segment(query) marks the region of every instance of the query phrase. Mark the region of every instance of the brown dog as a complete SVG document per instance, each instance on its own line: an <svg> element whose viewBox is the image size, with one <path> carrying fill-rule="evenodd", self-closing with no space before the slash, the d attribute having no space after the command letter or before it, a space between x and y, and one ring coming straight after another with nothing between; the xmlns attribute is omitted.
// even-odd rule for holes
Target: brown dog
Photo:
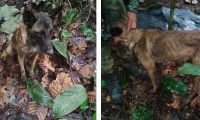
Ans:
<svg viewBox="0 0 200 120"><path fill-rule="evenodd" d="M127 37L127 41L123 42L123 44L127 46L134 51L138 58L140 63L141 63L148 72L149 75L153 86L153 92L157 91L158 85L158 80L160 75L159 75L156 67L156 63L177 62L185 61L186 60L191 59L194 64L200 65L200 30L186 31L164 31L149 29L133 29L128 33Z"/></svg>
<svg viewBox="0 0 200 120"><path fill-rule="evenodd" d="M23 23L19 24L18 28L15 31L11 40L11 42L8 48L7 49L8 53L11 53L12 55L12 50L15 49L18 55L18 60L20 67L21 78L23 79L26 77L24 65L24 61L26 56L29 55L35 55L35 56L31 65L30 72L30 76L33 76L33 70L38 57L38 53L42 53L41 52L49 54L53 54L53 48L51 42L51 33L53 29L53 24L49 14L44 12L38 12L33 14L32 12L25 10L23 13Z"/></svg>

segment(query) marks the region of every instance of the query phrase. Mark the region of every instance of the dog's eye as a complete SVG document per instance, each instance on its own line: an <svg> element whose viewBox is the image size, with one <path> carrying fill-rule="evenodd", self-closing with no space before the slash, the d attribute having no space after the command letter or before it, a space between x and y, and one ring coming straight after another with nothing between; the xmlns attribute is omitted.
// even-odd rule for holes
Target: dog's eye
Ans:
<svg viewBox="0 0 200 120"><path fill-rule="evenodd" d="M35 34L39 34L39 32L34 32L36 31L32 32Z"/></svg>
<svg viewBox="0 0 200 120"><path fill-rule="evenodd" d="M45 34L45 31L40 31L40 34Z"/></svg>

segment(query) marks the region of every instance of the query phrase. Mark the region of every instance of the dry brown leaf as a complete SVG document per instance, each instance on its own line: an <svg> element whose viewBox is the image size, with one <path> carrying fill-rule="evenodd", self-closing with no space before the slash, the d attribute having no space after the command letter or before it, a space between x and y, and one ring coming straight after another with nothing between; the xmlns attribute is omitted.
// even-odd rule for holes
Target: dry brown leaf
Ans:
<svg viewBox="0 0 200 120"><path fill-rule="evenodd" d="M83 77L90 78L90 77L94 76L95 73L91 66L88 64L84 66L79 70L79 72Z"/></svg>
<svg viewBox="0 0 200 120"><path fill-rule="evenodd" d="M192 91L195 93L199 94L200 90L200 77L195 77L197 78L193 79L192 84Z"/></svg>
<svg viewBox="0 0 200 120"><path fill-rule="evenodd" d="M68 88L72 86L73 84L72 80L68 73L62 72L61 72L57 74L56 80L52 81L53 82L49 85L49 89L50 93L52 96L54 98L60 94L65 88Z"/></svg>
<svg viewBox="0 0 200 120"><path fill-rule="evenodd" d="M44 73L46 74L42 77L42 79L41 83L44 88L47 88L49 84L48 73Z"/></svg>
<svg viewBox="0 0 200 120"><path fill-rule="evenodd" d="M0 86L0 98L3 97L6 92L5 90L6 86Z"/></svg>
<svg viewBox="0 0 200 120"><path fill-rule="evenodd" d="M62 86L60 85L60 81L55 80L53 81L52 82L49 87L49 90L52 97L55 98L59 95L62 89Z"/></svg>
<svg viewBox="0 0 200 120"><path fill-rule="evenodd" d="M180 107L180 98L175 98L175 100L171 103L170 103L166 105L175 109L181 108Z"/></svg>
<svg viewBox="0 0 200 120"><path fill-rule="evenodd" d="M6 35L1 33L0 34L0 50L1 50L3 45L6 41Z"/></svg>
<svg viewBox="0 0 200 120"><path fill-rule="evenodd" d="M0 73L2 71L4 67L2 66L4 65L0 65Z"/></svg>
<svg viewBox="0 0 200 120"><path fill-rule="evenodd" d="M90 91L86 94L88 94L88 97L89 103L96 103L96 92L94 91Z"/></svg>
<svg viewBox="0 0 200 120"><path fill-rule="evenodd" d="M14 91L14 86L13 88L12 83L13 79L8 77L6 80L5 86L0 86L0 107L2 108L6 107L4 106L7 105L9 101L10 96L13 95Z"/></svg>
<svg viewBox="0 0 200 120"><path fill-rule="evenodd" d="M162 75L165 76L169 76L174 77L178 75L178 71L175 63L169 62L165 63L162 65Z"/></svg>
<svg viewBox="0 0 200 120"><path fill-rule="evenodd" d="M13 80L13 78L8 77L6 81L6 89L7 93L6 91L7 95L8 96L9 96L13 95L14 91Z"/></svg>
<svg viewBox="0 0 200 120"><path fill-rule="evenodd" d="M195 97L190 103L190 106L194 108L197 106L200 106L200 96Z"/></svg>
<svg viewBox="0 0 200 120"><path fill-rule="evenodd" d="M34 102L29 102L26 110L27 113L33 115L37 115L38 119L41 120L45 120L45 116L46 118L48 108L43 106L41 106L37 104Z"/></svg>
<svg viewBox="0 0 200 120"><path fill-rule="evenodd" d="M111 97L108 95L105 100L107 101L105 102L111 102Z"/></svg>
<svg viewBox="0 0 200 120"><path fill-rule="evenodd" d="M162 75L167 76L169 76L174 77L178 75L178 71L174 69L166 69L162 71Z"/></svg>
<svg viewBox="0 0 200 120"><path fill-rule="evenodd" d="M32 115L36 115L36 111L38 106L39 105L34 102L29 102L27 107L26 110L27 113Z"/></svg>
<svg viewBox="0 0 200 120"><path fill-rule="evenodd" d="M75 29L76 31L76 28L80 27L81 22L79 21L81 20L77 20L77 21L71 24L68 29L70 30L68 31L72 32L72 30L74 30Z"/></svg>
<svg viewBox="0 0 200 120"><path fill-rule="evenodd" d="M85 53L86 51L87 45L87 41L83 40L86 38L82 37L75 37L69 42L68 49L72 54Z"/></svg>
<svg viewBox="0 0 200 120"><path fill-rule="evenodd" d="M43 106L39 106L37 109L36 114L39 120L45 120L45 118L47 114L48 110L48 108Z"/></svg>
<svg viewBox="0 0 200 120"><path fill-rule="evenodd" d="M38 63L41 68L44 72L48 72L48 69L54 72L55 70L55 64L50 60L49 55L45 54L40 54L38 58Z"/></svg>
<svg viewBox="0 0 200 120"><path fill-rule="evenodd" d="M8 102L8 97L6 95L6 86L0 86L0 108L4 108L5 106Z"/></svg>

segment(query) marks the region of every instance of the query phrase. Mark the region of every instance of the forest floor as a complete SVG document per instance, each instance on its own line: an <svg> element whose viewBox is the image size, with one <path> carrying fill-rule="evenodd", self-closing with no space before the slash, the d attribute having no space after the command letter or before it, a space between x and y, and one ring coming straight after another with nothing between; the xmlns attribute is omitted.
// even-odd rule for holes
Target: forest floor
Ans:
<svg viewBox="0 0 200 120"><path fill-rule="evenodd" d="M138 60L127 52L127 48L120 46L111 51L112 55L114 59L114 66L113 71L115 72L103 74L102 75L102 120L130 120L134 115L136 120L150 120L148 119L155 120L200 120L200 104L194 100L196 96L198 99L198 94L192 98L188 98L192 94L192 90L194 86L192 82L193 77L189 76L175 76L183 81L189 88L189 94L185 95L178 95L161 88L155 93L152 92L152 85L150 79L146 77L147 73L142 66L138 64ZM162 64L160 70L162 75L175 74L177 75L177 71L179 66L174 66L170 64ZM200 15L200 2L196 5L187 4L183 2L179 2L176 4L176 8L182 8L189 9L199 15ZM137 68L141 75L137 77L133 75ZM163 0L163 6L169 7L168 0ZM185 104L185 101L190 101L190 103ZM114 98L115 100L111 99Z"/></svg>
<svg viewBox="0 0 200 120"><path fill-rule="evenodd" d="M54 108L56 103L50 106L41 105L41 101L37 101L45 94L38 93L42 91L46 94L50 95L48 99L54 100L59 97L64 90L68 90L79 83L86 91L86 95L87 99L82 104L75 107L75 111L71 109L70 113L66 115L61 112L60 118L71 120L79 120L85 119L90 120L95 119L96 113L96 62L96 37L95 33L96 29L96 9L95 11L96 2L92 0L81 1L65 0L58 1L52 0L45 1L39 0L0 0L0 18L4 17L5 22L0 21L2 27L6 28L0 30L0 118L3 120L42 120L50 120L55 119ZM6 26L9 21L1 12L4 11L11 11L11 9L18 9L20 15L25 7L28 8L34 12L41 11L47 12L60 5L63 5L62 11L59 12L57 16L53 21L54 25L53 35L52 39L57 42L59 46L54 45L54 54L51 56L44 54L40 54L34 70L35 74L33 79L35 86L28 87L24 80L21 80L19 66L16 55L12 57L6 53L6 49L10 41L11 32L5 32L5 29L15 29L15 25ZM67 99L61 104L60 108L68 104L72 104L77 99L78 93L71 91L71 100ZM25 66L26 68L30 67L31 61L31 55L27 55L25 62ZM6 4L13 7L7 9ZM32 89L32 95L29 94ZM36 5L38 1L39 5ZM65 53L64 57L62 53ZM37 97L38 94L41 97ZM41 98L43 100L47 98ZM73 99L73 97L77 98Z"/></svg>

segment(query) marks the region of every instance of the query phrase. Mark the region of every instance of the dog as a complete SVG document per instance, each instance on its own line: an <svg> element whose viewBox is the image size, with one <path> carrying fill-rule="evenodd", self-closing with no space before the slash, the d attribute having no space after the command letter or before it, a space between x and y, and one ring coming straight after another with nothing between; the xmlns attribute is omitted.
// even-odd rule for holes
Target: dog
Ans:
<svg viewBox="0 0 200 120"><path fill-rule="evenodd" d="M133 50L137 57L139 61L148 72L150 78L153 86L153 93L154 91L155 93L158 88L160 76L159 72L156 66L156 64L162 63L173 62L178 63L189 60L192 60L192 64L193 63L200 66L200 30L180 31L174 31L176 30L168 31L164 31L152 29L133 29L127 33L126 41L122 41L124 42L122 44L129 47L129 49ZM196 78L199 79L200 77Z"/></svg>
<svg viewBox="0 0 200 120"><path fill-rule="evenodd" d="M59 11L61 11L62 6L60 9L56 8L57 12L53 11L51 15L46 12L38 12L34 13L28 10L24 10L23 15L23 23L20 23L14 32L13 37L12 35L11 41L7 49L8 54L12 55L14 51L15 52L16 51L18 58L18 62L20 67L20 71L21 79L27 78L26 77L26 76L24 64L25 57L29 55L34 55L34 59L33 60L29 71L29 75L32 77L34 76L34 72L33 70L37 60L39 53L53 54L53 49L51 41L51 36L53 29L53 22L51 18L51 16L55 16Z"/></svg>

